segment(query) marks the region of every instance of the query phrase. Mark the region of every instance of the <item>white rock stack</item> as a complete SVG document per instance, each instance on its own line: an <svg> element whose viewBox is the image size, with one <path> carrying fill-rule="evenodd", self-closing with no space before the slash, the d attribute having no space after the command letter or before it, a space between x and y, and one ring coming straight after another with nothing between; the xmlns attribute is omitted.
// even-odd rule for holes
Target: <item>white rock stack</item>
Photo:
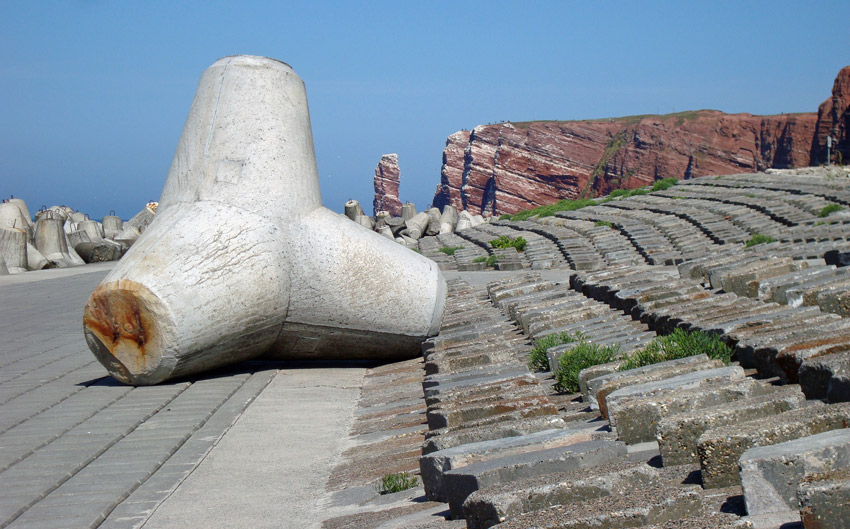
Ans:
<svg viewBox="0 0 850 529"><path fill-rule="evenodd" d="M437 333L445 304L446 284L435 263L321 206L320 195L305 89L302 81L287 64L263 57L233 56L219 60L203 73L153 221L91 296L84 311L85 334L89 347L114 377L129 384L150 384L263 354L287 358L405 358L417 355L422 340Z"/></svg>

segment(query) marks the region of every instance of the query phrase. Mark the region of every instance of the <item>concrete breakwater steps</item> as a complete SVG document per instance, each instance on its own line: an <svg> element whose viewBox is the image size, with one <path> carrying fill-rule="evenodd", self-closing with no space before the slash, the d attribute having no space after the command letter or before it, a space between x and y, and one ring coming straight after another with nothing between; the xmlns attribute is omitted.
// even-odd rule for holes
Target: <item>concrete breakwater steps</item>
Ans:
<svg viewBox="0 0 850 529"><path fill-rule="evenodd" d="M426 346L422 385L425 397L427 429L419 463L423 488L384 499L390 510L364 505L364 510L326 523L326 527L489 527L496 524L507 527L773 527L801 520L799 512L786 506L749 511L772 486L741 488L735 463L730 483L716 482L714 469L742 457L747 448L800 439L803 447L809 435L825 435L848 427L846 405L807 401L799 386L759 376L757 370L696 359L673 361L619 374L614 365L598 371L582 385L584 394L566 397L553 392L549 373L532 373L526 366L531 336L522 329L535 321L557 322L588 304L604 308L612 323L608 333L618 337L617 321L628 321L637 332L652 335L646 325L628 318L620 305L585 295L570 287L590 285L583 277L564 272L558 279L545 279L540 273L523 272L478 287L452 279L447 314L441 332ZM805 484L801 476L790 489L817 496L805 504L823 513L842 506L828 499L845 486L840 474L832 473L819 489ZM628 286L632 278L624 267L608 278L609 285ZM824 455L819 471L835 472L843 458ZM740 435L724 448L714 448L713 439L728 439L727 426ZM600 399L611 420L604 420L589 404ZM658 281L676 279L676 268L667 268ZM637 306L624 297L629 313ZM604 290L615 297L623 288ZM625 281L621 285L614 279L619 273Z"/></svg>

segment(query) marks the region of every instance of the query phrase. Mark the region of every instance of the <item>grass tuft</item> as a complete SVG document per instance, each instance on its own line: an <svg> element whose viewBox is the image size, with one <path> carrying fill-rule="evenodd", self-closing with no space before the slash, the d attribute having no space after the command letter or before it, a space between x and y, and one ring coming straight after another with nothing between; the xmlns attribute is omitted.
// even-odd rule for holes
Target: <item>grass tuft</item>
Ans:
<svg viewBox="0 0 850 529"><path fill-rule="evenodd" d="M558 361L558 370L555 376L556 383L553 388L557 391L567 393L575 393L579 391L578 374L583 369L615 360L619 357L619 345L615 344L606 346L602 346L590 343L582 339L575 347L561 355Z"/></svg>
<svg viewBox="0 0 850 529"><path fill-rule="evenodd" d="M519 252L523 252L527 244L527 242L522 236L512 239L506 236L501 236L496 239L489 241L489 244L494 248L498 248L502 249L511 247L515 248Z"/></svg>
<svg viewBox="0 0 850 529"><path fill-rule="evenodd" d="M705 353L709 358L722 360L727 366L731 360L733 350L720 340L718 336L698 331L687 331L676 329L669 335L657 337L644 348L635 352L619 366L618 371L624 371L661 362Z"/></svg>
<svg viewBox="0 0 850 529"><path fill-rule="evenodd" d="M456 250L462 249L465 247L463 246L455 246L453 247L443 247L439 248L439 251L447 255L448 256L453 256Z"/></svg>
<svg viewBox="0 0 850 529"><path fill-rule="evenodd" d="M535 341L529 356L529 367L541 371L550 371L550 366L546 353L548 349L556 346L581 340L584 336L581 332L571 333L561 332L563 333L555 333L544 336Z"/></svg>
<svg viewBox="0 0 850 529"><path fill-rule="evenodd" d="M818 214L818 216L822 218L826 217L832 213L839 211L844 208L838 204L833 203L829 203L828 205L822 208Z"/></svg>
<svg viewBox="0 0 850 529"><path fill-rule="evenodd" d="M767 235L755 233L746 243L745 246L747 248L760 244L775 242L776 240L774 237Z"/></svg>
<svg viewBox="0 0 850 529"><path fill-rule="evenodd" d="M665 190L670 188L678 183L678 179L670 177L664 178L655 182L652 186L651 191L656 191Z"/></svg>
<svg viewBox="0 0 850 529"><path fill-rule="evenodd" d="M380 482L376 486L376 491L380 494L389 494L403 491L418 486L418 478L407 472L402 472L400 473L393 473L383 476Z"/></svg>
<svg viewBox="0 0 850 529"><path fill-rule="evenodd" d="M604 227L612 228L613 226L611 222L607 221L596 221L595 224L595 226L606 226Z"/></svg>

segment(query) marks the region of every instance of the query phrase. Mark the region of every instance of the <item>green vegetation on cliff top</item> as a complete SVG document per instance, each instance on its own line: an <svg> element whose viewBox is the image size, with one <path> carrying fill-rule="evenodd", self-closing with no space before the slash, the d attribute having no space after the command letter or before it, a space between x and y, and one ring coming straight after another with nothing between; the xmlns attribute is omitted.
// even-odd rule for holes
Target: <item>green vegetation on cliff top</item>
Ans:
<svg viewBox="0 0 850 529"><path fill-rule="evenodd" d="M538 120L514 122L515 121L508 122L514 126L522 129L534 124L543 123L550 123L554 124L565 123L591 123L620 122L626 125L631 125L639 123L643 119L651 118L663 121L667 121L671 119L678 119L677 125L680 125L686 121L691 121L697 119L701 113L710 112L719 112L712 109L701 109L667 114L645 114L615 117L578 120Z"/></svg>

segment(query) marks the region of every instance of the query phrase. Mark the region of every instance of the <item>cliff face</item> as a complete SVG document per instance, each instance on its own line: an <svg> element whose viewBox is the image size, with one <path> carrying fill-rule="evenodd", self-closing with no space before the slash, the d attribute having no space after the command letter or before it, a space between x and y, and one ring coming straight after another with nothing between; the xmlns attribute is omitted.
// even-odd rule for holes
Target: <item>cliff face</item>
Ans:
<svg viewBox="0 0 850 529"><path fill-rule="evenodd" d="M850 163L850 65L840 71L833 85L832 96L825 101L819 106L817 127L812 146L812 164L825 163L827 158L827 142L826 138L829 134L833 140L831 155L833 163Z"/></svg>
<svg viewBox="0 0 850 529"><path fill-rule="evenodd" d="M439 208L449 203L473 213L492 214L510 213L568 198L605 194L616 188L636 188L665 177L687 178L706 175L757 171L772 167L784 168L808 165L818 118L815 113L771 116L759 116L705 110L661 116L644 116L586 121L507 123L476 127L472 132L458 132L447 138L440 181L433 202Z"/></svg>
<svg viewBox="0 0 850 529"><path fill-rule="evenodd" d="M400 216L402 205L399 198L400 172L397 154L386 154L382 156L376 168L374 179L374 189L375 193L373 201L373 215L375 215L380 211L387 211L393 216Z"/></svg>

